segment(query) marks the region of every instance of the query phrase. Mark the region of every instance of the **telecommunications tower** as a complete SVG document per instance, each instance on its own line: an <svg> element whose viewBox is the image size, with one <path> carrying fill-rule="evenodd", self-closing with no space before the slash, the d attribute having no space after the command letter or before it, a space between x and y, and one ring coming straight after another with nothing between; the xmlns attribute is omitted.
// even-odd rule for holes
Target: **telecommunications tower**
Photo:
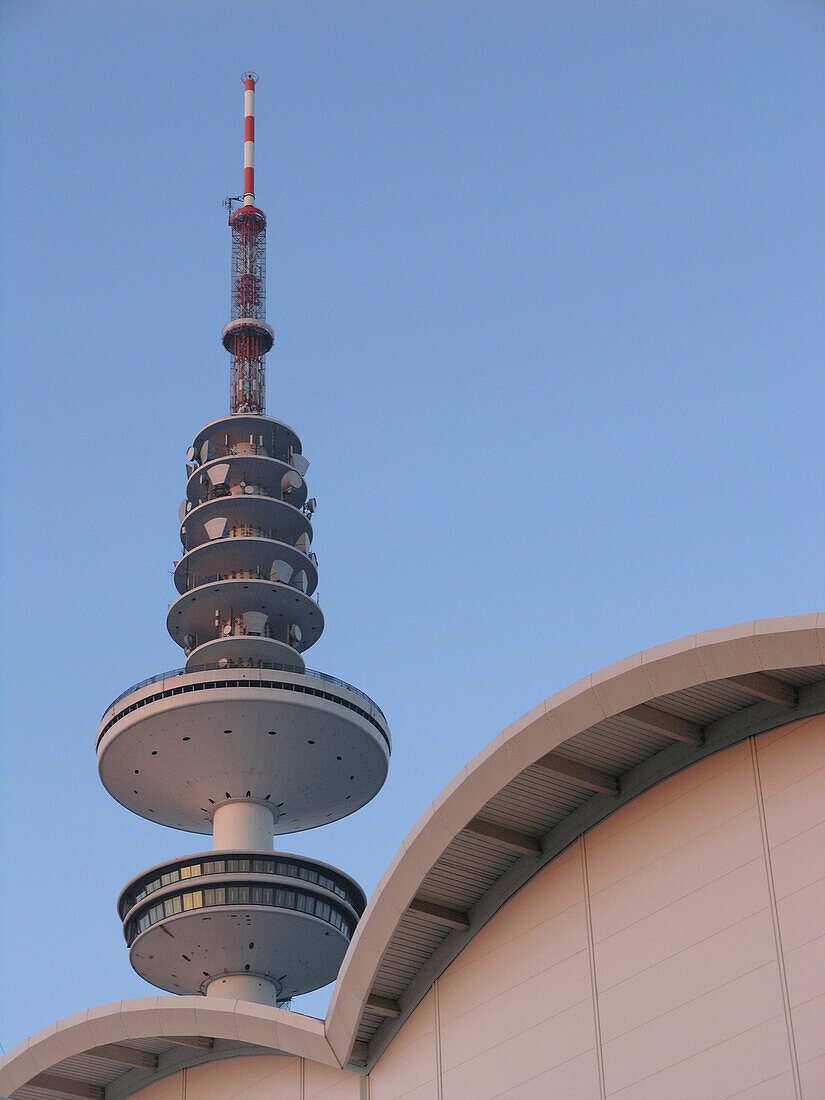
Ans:
<svg viewBox="0 0 825 1100"><path fill-rule="evenodd" d="M254 202L254 102L256 74L245 74L244 195L229 216L232 238L232 318L223 330L223 346L232 354L230 414L203 427L188 450L186 496L180 508L182 555L175 565L174 580L178 595L167 616L167 629L186 654L186 667L146 679L117 697L102 718L96 741L100 778L111 795L135 813L171 828L213 835L213 850L171 860L142 872L124 887L117 903L133 968L148 982L171 993L217 995L275 1005L334 980L366 900L358 884L342 871L314 860L273 851L273 835L315 827L342 818L367 803L385 783L391 747L388 727L382 712L363 692L329 675L306 669L302 654L321 636L324 618L315 598L319 566L311 547L313 502L304 479L309 466L295 431L265 414L264 358L274 341L265 317L265 216Z"/></svg>

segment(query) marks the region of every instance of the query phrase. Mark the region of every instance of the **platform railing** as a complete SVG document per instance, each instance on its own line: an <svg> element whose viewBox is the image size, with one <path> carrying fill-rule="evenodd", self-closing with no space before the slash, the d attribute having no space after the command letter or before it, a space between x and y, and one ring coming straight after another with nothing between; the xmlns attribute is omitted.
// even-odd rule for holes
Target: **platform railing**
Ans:
<svg viewBox="0 0 825 1100"><path fill-rule="evenodd" d="M381 717L386 724L386 718L378 705L362 690L333 675L313 669L300 669L291 664L249 661L243 665L218 662L199 665L188 668L179 668L162 672L132 685L116 697L105 710L104 715L125 697L142 688L160 681L190 674L214 670L227 673L266 670L282 671L313 678L332 683L349 691L364 699Z"/></svg>

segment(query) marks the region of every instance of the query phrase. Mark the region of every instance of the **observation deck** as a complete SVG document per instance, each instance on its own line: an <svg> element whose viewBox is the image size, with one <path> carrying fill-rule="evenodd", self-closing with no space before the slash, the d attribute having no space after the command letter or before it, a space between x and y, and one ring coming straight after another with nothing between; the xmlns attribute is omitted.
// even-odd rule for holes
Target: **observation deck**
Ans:
<svg viewBox="0 0 825 1100"><path fill-rule="evenodd" d="M130 810L160 824L197 833L212 833L214 812L225 803L245 798L268 805L275 817L274 834L308 829L345 817L368 802L384 784L392 745L387 722L377 705L361 691L327 674L283 665L279 668L202 667L174 670L135 685L115 700L103 715L96 739L99 773L108 792Z"/></svg>
<svg viewBox="0 0 825 1100"><path fill-rule="evenodd" d="M136 876L122 891L117 903L133 968L155 986L180 994L206 993L211 984L226 984L241 977L246 987L257 977L262 1000L269 993L273 1003L327 984L335 978L365 904L365 896L355 881L338 869L302 856L237 850L203 853L160 864Z"/></svg>

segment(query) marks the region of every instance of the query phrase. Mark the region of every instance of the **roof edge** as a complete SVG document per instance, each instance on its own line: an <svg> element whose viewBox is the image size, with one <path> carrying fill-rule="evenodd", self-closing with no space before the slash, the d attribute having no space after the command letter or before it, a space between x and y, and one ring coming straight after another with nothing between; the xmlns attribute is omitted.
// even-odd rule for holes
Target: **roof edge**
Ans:
<svg viewBox="0 0 825 1100"><path fill-rule="evenodd" d="M399 921L429 871L456 835L496 794L526 768L570 738L598 722L666 694L737 675L825 663L825 613L812 613L746 622L692 634L622 659L555 693L505 729L484 747L437 797L408 834L378 884L357 927L339 973L325 1021L327 1040L341 1064L346 1064L355 1041L358 1025L384 952Z"/></svg>
<svg viewBox="0 0 825 1100"><path fill-rule="evenodd" d="M0 1096L7 1097L38 1074L47 1071L64 1059L91 1051L96 1047L138 1038L168 1038L184 1036L229 1040L309 1059L336 1068L340 1066L325 1037L323 1021L287 1010L230 999L166 995L110 1002L64 1018L34 1034L10 1051L0 1062Z"/></svg>

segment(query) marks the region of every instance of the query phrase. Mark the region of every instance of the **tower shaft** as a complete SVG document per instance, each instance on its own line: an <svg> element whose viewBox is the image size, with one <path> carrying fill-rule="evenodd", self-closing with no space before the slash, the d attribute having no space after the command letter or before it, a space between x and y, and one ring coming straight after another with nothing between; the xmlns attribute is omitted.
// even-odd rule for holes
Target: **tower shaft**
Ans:
<svg viewBox="0 0 825 1100"><path fill-rule="evenodd" d="M315 498L309 498L301 440L287 424L264 415L264 358L274 340L265 318L265 214L254 205L254 74L245 74L244 205L229 213L232 236L232 309L222 340L232 357L230 413L204 426L188 449L186 495L179 510L182 556L175 564L176 598L167 615L167 629L186 654L186 667L142 681L115 699L102 719L96 744L101 778L111 794L131 810L161 825L213 835L213 850L169 860L138 875L124 889L117 903L133 968L150 983L174 993L239 998L272 1005L329 983L336 975L367 901L358 884L342 871L313 859L273 851L273 835L321 826L352 813L378 793L386 776L392 744L383 713L362 691L324 673L307 669L302 655L320 637L325 620L315 597L319 562L310 548Z"/></svg>

